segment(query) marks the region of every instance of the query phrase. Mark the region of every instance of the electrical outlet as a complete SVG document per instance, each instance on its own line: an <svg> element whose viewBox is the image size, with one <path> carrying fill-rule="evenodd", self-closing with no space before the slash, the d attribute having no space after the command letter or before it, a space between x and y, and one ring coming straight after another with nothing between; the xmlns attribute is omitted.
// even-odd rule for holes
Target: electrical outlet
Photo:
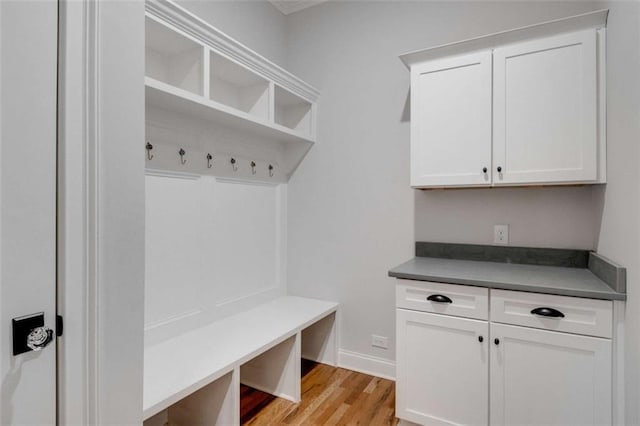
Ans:
<svg viewBox="0 0 640 426"><path fill-rule="evenodd" d="M388 338L383 336L373 335L371 337L371 346L376 347L384 349L388 349Z"/></svg>
<svg viewBox="0 0 640 426"><path fill-rule="evenodd" d="M509 225L494 225L494 242L495 244L499 244L508 245L509 243Z"/></svg>

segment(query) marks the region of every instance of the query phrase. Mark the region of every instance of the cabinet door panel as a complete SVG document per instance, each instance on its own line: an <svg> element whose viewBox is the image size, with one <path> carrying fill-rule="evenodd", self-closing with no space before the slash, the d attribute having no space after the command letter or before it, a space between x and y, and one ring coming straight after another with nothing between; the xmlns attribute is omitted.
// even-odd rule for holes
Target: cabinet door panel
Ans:
<svg viewBox="0 0 640 426"><path fill-rule="evenodd" d="M497 48L494 52L494 117L493 184L596 182L598 178L597 163L597 77L596 30L588 30ZM496 171L499 166L503 172Z"/></svg>
<svg viewBox="0 0 640 426"><path fill-rule="evenodd" d="M411 73L411 185L417 187L440 186L488 186L490 182L490 174L482 172L484 167L491 171L491 52L487 51L463 56L433 61L413 66Z"/></svg>
<svg viewBox="0 0 640 426"><path fill-rule="evenodd" d="M397 309L397 392L396 415L403 419L426 425L487 425L488 418L488 322L399 309ZM481 335L483 342L478 341Z"/></svg>
<svg viewBox="0 0 640 426"><path fill-rule="evenodd" d="M569 426L606 425L611 424L611 340L491 323L491 366L490 417L492 425L524 425ZM499 339L499 344L494 344L494 339Z"/></svg>

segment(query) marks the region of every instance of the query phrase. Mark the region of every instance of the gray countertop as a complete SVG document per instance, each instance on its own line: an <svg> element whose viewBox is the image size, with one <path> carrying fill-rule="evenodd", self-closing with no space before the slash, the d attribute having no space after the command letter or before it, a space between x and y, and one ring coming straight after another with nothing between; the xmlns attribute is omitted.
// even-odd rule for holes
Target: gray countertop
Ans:
<svg viewBox="0 0 640 426"><path fill-rule="evenodd" d="M478 286L491 288L580 297L609 300L626 300L626 294L617 292L586 268L546 266L437 258L429 257L417 257L390 270L389 276L398 278Z"/></svg>

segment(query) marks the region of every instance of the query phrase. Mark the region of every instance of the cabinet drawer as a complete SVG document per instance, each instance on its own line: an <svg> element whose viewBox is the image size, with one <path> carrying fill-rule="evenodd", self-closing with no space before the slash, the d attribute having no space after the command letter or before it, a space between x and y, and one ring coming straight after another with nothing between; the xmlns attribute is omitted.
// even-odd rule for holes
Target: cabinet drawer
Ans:
<svg viewBox="0 0 640 426"><path fill-rule="evenodd" d="M440 283L405 280L399 280L396 289L396 306L402 308L463 317L488 320L488 289L484 288Z"/></svg>
<svg viewBox="0 0 640 426"><path fill-rule="evenodd" d="M491 290L491 321L496 322L578 334L609 338L612 338L612 313L613 305L611 301L589 299L501 290Z"/></svg>

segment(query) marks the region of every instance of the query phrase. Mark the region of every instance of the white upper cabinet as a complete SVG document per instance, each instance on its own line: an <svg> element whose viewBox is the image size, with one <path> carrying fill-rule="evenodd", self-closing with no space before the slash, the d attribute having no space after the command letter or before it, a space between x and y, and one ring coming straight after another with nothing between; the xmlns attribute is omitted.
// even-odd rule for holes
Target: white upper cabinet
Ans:
<svg viewBox="0 0 640 426"><path fill-rule="evenodd" d="M598 178L598 141L596 31L591 29L579 32L497 48L494 52L494 72L493 76L494 108L493 180L496 185L529 183L596 182Z"/></svg>
<svg viewBox="0 0 640 426"><path fill-rule="evenodd" d="M411 70L411 186L420 188L447 187L605 183L606 161L604 70L605 66L604 35L607 11L600 11L407 54L400 57Z"/></svg>
<svg viewBox="0 0 640 426"><path fill-rule="evenodd" d="M491 163L491 50L478 53L422 63L411 68L412 91L411 102L411 181L413 186L458 185L490 185L489 174Z"/></svg>

